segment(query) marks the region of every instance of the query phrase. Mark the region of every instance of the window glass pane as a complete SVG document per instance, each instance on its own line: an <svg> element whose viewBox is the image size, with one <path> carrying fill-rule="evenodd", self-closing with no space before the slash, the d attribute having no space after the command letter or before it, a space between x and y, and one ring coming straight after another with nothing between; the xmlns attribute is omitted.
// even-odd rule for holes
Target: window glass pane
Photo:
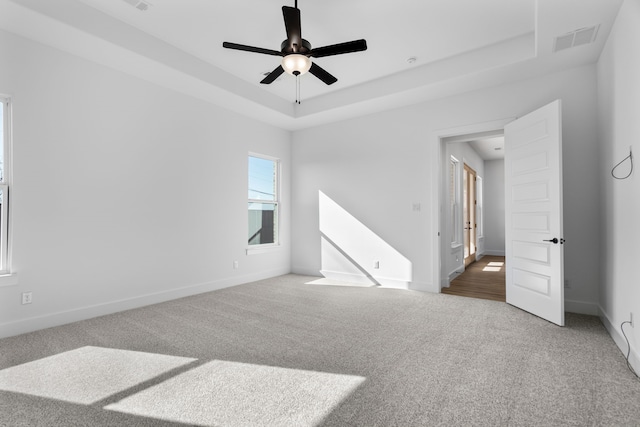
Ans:
<svg viewBox="0 0 640 427"><path fill-rule="evenodd" d="M272 203L255 203L251 202L248 204L249 208L249 228L248 241L249 245L268 244L276 243L277 229L277 205Z"/></svg>
<svg viewBox="0 0 640 427"><path fill-rule="evenodd" d="M277 185L276 180L277 162L272 160L249 156L249 177L248 198L252 200L260 200L277 201L277 196L276 191Z"/></svg>

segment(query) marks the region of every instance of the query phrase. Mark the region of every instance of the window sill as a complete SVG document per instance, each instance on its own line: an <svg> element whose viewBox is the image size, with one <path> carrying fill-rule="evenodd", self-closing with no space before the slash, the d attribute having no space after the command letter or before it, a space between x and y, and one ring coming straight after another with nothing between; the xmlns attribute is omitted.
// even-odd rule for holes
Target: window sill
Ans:
<svg viewBox="0 0 640 427"><path fill-rule="evenodd" d="M261 245L254 247L250 247L246 249L246 254L249 255L260 254L264 253L273 252L281 249L281 245Z"/></svg>
<svg viewBox="0 0 640 427"><path fill-rule="evenodd" d="M9 274L4 274L0 275L0 287L5 287L14 286L18 284L18 277L17 273L7 273Z"/></svg>

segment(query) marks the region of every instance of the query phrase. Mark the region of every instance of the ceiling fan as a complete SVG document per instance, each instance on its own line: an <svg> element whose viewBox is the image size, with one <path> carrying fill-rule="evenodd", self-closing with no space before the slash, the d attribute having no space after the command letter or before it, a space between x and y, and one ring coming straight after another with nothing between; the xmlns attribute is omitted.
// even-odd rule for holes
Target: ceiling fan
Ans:
<svg viewBox="0 0 640 427"><path fill-rule="evenodd" d="M335 83L338 79L315 63L311 61L311 57L318 58L367 50L366 40L363 39L316 48L312 48L311 44L301 36L301 26L300 11L295 0L295 7L282 6L287 39L282 42L280 51L273 50L227 42L223 42L223 47L225 48L283 57L282 63L262 80L260 84L270 84L285 72L297 76L309 72L328 85Z"/></svg>

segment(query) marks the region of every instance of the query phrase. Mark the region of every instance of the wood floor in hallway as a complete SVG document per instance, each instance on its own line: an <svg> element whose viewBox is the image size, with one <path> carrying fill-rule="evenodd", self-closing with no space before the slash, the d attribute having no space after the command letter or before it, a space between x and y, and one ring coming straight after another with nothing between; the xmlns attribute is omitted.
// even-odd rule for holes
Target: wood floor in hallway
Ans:
<svg viewBox="0 0 640 427"><path fill-rule="evenodd" d="M498 301L506 302L505 283L505 257L499 256L484 256L484 257L468 266L464 272L453 280L448 288L443 288L441 293Z"/></svg>

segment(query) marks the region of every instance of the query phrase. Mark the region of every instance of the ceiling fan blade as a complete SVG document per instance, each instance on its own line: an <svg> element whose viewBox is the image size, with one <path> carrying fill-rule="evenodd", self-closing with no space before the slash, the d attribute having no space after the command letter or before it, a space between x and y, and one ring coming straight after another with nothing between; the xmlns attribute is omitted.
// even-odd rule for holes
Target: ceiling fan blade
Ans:
<svg viewBox="0 0 640 427"><path fill-rule="evenodd" d="M223 42L223 47L225 48L244 51L264 54L276 56L284 56L281 52L273 50L256 47L227 42Z"/></svg>
<svg viewBox="0 0 640 427"><path fill-rule="evenodd" d="M314 75L326 84L330 85L337 82L337 78L332 75L322 68L315 63L312 63L311 67L309 70L310 73Z"/></svg>
<svg viewBox="0 0 640 427"><path fill-rule="evenodd" d="M274 81L283 73L284 73L284 68L280 65L268 75L259 83L264 84L270 84Z"/></svg>
<svg viewBox="0 0 640 427"><path fill-rule="evenodd" d="M312 49L309 55L316 58L349 53L357 52L366 50L367 48L366 40L362 39L358 40L322 47Z"/></svg>
<svg viewBox="0 0 640 427"><path fill-rule="evenodd" d="M298 8L283 6L282 8L288 43L289 53L297 53L302 44L301 27L300 11Z"/></svg>

